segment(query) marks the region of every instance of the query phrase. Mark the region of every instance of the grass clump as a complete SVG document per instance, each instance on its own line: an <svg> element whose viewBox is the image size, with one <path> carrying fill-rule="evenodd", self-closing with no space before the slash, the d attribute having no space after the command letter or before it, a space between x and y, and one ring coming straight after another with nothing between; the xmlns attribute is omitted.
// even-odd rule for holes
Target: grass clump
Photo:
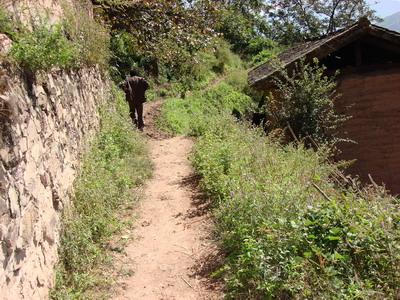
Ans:
<svg viewBox="0 0 400 300"><path fill-rule="evenodd" d="M60 260L56 280L56 286L50 296L54 299L78 299L94 297L91 293L106 283L103 272L99 272L99 268L108 261L107 244L111 237L125 226L118 218L117 213L123 205L133 201L132 197L131 188L140 185L150 176L151 166L143 138L132 127L127 106L122 93L117 93L116 109L113 105L102 108L101 130L83 161L83 166L80 174L76 180L72 207L65 212L59 256Z"/></svg>
<svg viewBox="0 0 400 300"><path fill-rule="evenodd" d="M335 167L324 162L328 154L322 151L316 152L292 145L282 146L259 131L238 123L230 116L214 116L197 143L193 161L197 170L202 177L202 187L215 201L216 227L227 255L226 264L216 274L225 277L229 291L228 298L241 299L393 299L397 293L400 282L400 212L399 201L379 190L371 189L357 191L340 188L332 182L331 176L336 172Z"/></svg>

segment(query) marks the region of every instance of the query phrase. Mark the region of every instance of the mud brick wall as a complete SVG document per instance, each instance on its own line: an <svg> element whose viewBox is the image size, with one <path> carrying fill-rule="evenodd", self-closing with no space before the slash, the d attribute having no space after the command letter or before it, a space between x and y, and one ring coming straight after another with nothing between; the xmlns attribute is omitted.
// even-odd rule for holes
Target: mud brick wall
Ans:
<svg viewBox="0 0 400 300"><path fill-rule="evenodd" d="M48 74L39 74L35 77L3 69L0 78L0 293L0 299L48 299L48 291L54 283L54 266L57 260L57 248L59 240L61 214L64 207L68 205L74 180L79 168L79 160L88 144L99 128L99 119L98 108L109 96L109 86L96 68L70 72L55 71Z"/></svg>
<svg viewBox="0 0 400 300"><path fill-rule="evenodd" d="M356 163L348 170L352 174L357 174L364 182L369 182L368 175L369 173L377 184L385 183L387 188L394 194L400 193L400 68L392 68L385 71L377 71L347 75L340 79L338 91L343 95L337 102L337 106L341 111L345 111L352 116L351 120L347 121L341 131L341 136L354 140L357 144L343 143L340 148L343 152L339 158L348 160L357 159Z"/></svg>

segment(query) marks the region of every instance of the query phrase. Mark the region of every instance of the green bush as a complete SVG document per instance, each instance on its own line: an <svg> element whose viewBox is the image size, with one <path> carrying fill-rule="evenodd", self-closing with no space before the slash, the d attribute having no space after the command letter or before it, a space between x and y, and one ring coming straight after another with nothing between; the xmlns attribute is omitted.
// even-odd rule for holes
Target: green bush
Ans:
<svg viewBox="0 0 400 300"><path fill-rule="evenodd" d="M252 60L251 62L252 66L256 66L272 60L277 58L278 54L281 52L281 48L277 47L269 49L265 49L261 51L254 56L253 55Z"/></svg>
<svg viewBox="0 0 400 300"><path fill-rule="evenodd" d="M23 68L27 69L33 72L40 70L48 70L56 66L61 68L66 69L76 66L79 53L77 46L72 42L66 38L60 25L46 25L42 22L35 25L32 31L24 31L16 35L16 39L13 44L10 53L11 57Z"/></svg>
<svg viewBox="0 0 400 300"><path fill-rule="evenodd" d="M202 187L215 201L216 226L227 256L225 266L214 275L224 276L227 282L228 298L237 299L392 299L397 295L400 282L400 212L399 201L373 189L355 192L339 188L331 182L330 175L337 171L335 167L325 163L326 153L297 148L290 145L284 147L265 136L263 132L252 129L243 124L239 124L229 116L214 115L197 143L193 161L198 172L202 177Z"/></svg>
<svg viewBox="0 0 400 300"><path fill-rule="evenodd" d="M116 106L112 104L104 107L101 112L101 130L84 160L81 172L76 181L74 189L73 206L65 212L59 255L60 259L56 280L56 286L51 295L53 299L78 299L95 297L90 294L102 284L106 284L106 278L97 271L100 265L108 262L107 243L111 237L125 225L119 219L117 213L122 206L134 200L131 188L141 184L150 176L151 167L144 141L140 134L134 130L129 115L129 110L122 94L118 92Z"/></svg>
<svg viewBox="0 0 400 300"><path fill-rule="evenodd" d="M328 77L325 73L326 68L319 65L316 59L313 63L307 64L303 61L297 64L293 73L289 75L285 70L280 71L279 75L275 78L276 92L266 97L265 110L267 123L266 124L267 130L283 129L290 125L296 135L300 140L311 136L316 142L333 144L337 141L336 136L338 127L349 118L336 112L334 102L340 96L335 93L336 87L335 76Z"/></svg>
<svg viewBox="0 0 400 300"><path fill-rule="evenodd" d="M242 62L239 56L231 51L231 45L224 40L220 39L215 42L214 51L215 61L211 68L214 72L218 74L222 74L228 71L238 69L242 67Z"/></svg>

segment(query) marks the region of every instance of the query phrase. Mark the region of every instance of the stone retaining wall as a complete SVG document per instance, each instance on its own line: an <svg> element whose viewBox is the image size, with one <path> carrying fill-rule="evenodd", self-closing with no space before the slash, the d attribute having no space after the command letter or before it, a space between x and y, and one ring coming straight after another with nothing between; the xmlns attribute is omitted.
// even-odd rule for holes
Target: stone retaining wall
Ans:
<svg viewBox="0 0 400 300"><path fill-rule="evenodd" d="M13 72L3 70L0 80L0 242L0 299L46 299L54 280L53 268L57 260L57 248L59 240L61 211L69 202L72 186L79 167L79 160L83 151L99 128L98 107L109 97L109 88L97 69L89 69L68 73L59 71L38 75L34 78L28 74L11 75Z"/></svg>

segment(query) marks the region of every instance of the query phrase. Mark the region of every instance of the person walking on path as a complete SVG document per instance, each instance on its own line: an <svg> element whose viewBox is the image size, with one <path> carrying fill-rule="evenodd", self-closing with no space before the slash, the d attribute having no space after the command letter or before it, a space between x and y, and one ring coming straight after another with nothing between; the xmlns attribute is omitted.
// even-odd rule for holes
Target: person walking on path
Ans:
<svg viewBox="0 0 400 300"><path fill-rule="evenodd" d="M132 70L129 77L128 75L123 83L122 87L125 93L126 97L126 101L128 102L130 110L130 116L132 120L139 130L143 130L144 125L143 116L143 103L146 102L146 98L145 94L147 89L149 88L149 84L144 78L140 76L136 70Z"/></svg>

